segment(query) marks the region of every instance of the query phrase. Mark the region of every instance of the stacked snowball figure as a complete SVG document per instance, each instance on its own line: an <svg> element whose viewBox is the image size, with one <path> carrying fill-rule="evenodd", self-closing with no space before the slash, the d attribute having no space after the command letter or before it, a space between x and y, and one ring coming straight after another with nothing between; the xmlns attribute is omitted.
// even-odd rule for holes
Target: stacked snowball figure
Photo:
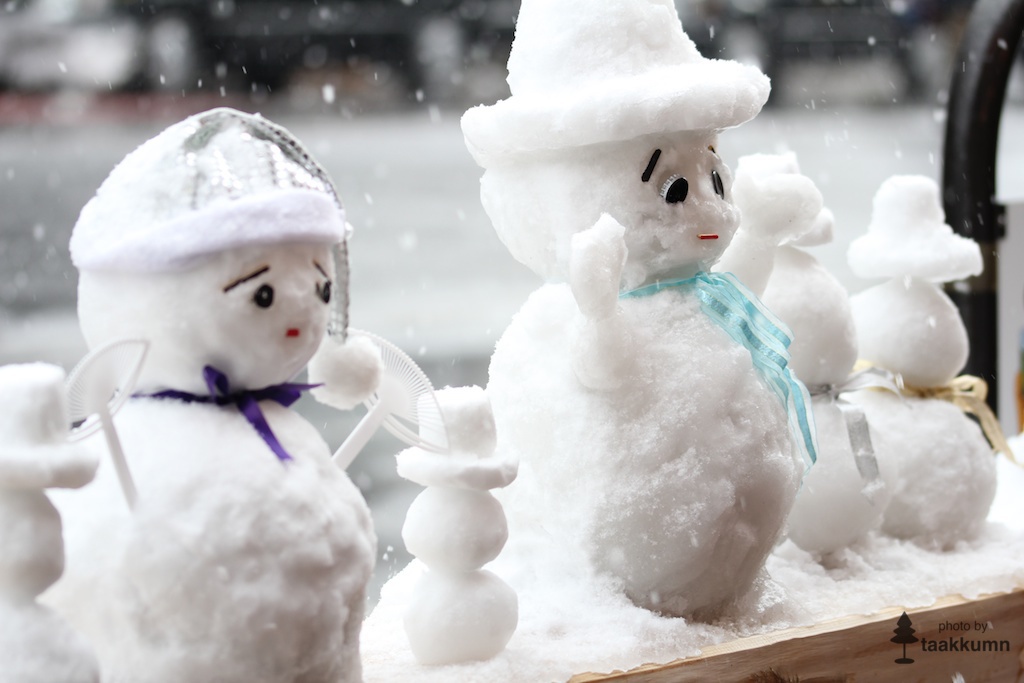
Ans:
<svg viewBox="0 0 1024 683"><path fill-rule="evenodd" d="M95 484L61 501L68 532L69 567L48 598L94 642L108 681L162 683L186 681L331 683L361 680L359 636L376 542L366 504L312 425L287 408L306 386L288 383L315 354L320 370L336 382L323 388L333 405L353 405L374 391L381 359L369 340L340 342L326 336L332 297L348 297L344 271L334 272L347 234L342 211L329 178L287 131L259 117L219 108L179 122L142 145L117 166L83 210L71 238L71 255L80 272L78 311L86 342L93 349L113 339L134 338L149 341L149 353L132 397L114 419L139 494L135 510L127 513L108 463L101 465Z"/></svg>
<svg viewBox="0 0 1024 683"><path fill-rule="evenodd" d="M846 547L880 525L890 494L885 482L893 475L888 467L881 473L874 452L869 425L861 408L839 397L843 392L870 385L884 385L883 379L872 373L851 374L858 356L857 338L846 289L816 258L802 248L827 243L832 237L832 214L822 207L822 197L808 177L801 175L795 155L752 155L739 159L734 192L744 218L737 238L753 246L772 267L761 300L787 324L793 334L791 350L793 370L810 390L818 439L818 460L804 479L787 524L789 538L806 551L826 554ZM745 236L769 233L787 237L777 249ZM766 222L777 224L770 230L760 225Z"/></svg>
<svg viewBox="0 0 1024 683"><path fill-rule="evenodd" d="M996 465L992 450L978 425L950 400L940 397L956 398L958 391L952 384L966 362L969 350L966 329L953 303L937 284L980 274L983 265L977 243L956 235L945 222L936 182L923 176L895 176L885 181L876 194L869 231L851 244L847 256L853 272L862 278L890 278L850 298L862 359L900 375L909 392L902 399L887 392L865 391L853 395L864 408L871 426L879 462L893 461L897 475L891 500L885 513L883 529L887 534L945 548L977 534L981 529L996 491Z"/></svg>
<svg viewBox="0 0 1024 683"><path fill-rule="evenodd" d="M495 574L481 568L499 555L507 540L508 530L502 506L489 490L508 486L516 477L516 465L493 457L496 441L493 415L485 393L480 387L459 387L438 392L437 397L447 428L450 453L432 453L414 447L398 455L398 472L403 477L427 487L410 506L402 533L407 549L428 567L413 589L406 607L404 625L414 657L423 664L445 664L488 659L501 652L515 631L518 619L517 593Z"/></svg>
<svg viewBox="0 0 1024 683"><path fill-rule="evenodd" d="M99 665L90 647L67 623L51 610L37 603L35 598L59 578L65 566L61 518L44 491L50 487L79 488L93 479L98 462L88 449L67 442L69 424L62 368L41 363L0 367L0 394L4 396L0 419L0 551L0 683L99 683Z"/></svg>
<svg viewBox="0 0 1024 683"><path fill-rule="evenodd" d="M732 175L716 150L718 132L755 117L770 91L765 76L739 63L703 59L683 30L670 0L524 0L508 65L511 98L467 111L461 121L469 150L484 169L481 202L512 255L550 281L530 297L499 341L491 362L488 389L499 434L499 455L521 461L518 480L502 493L515 549L520 539L536 538L529 551L582 557L583 564L613 578L635 604L667 614L712 616L751 589L781 531L804 469L794 443L813 451L804 410L794 406L806 392L789 375L781 332L730 278L707 274L734 234L740 216L731 201ZM755 358L714 311L717 307L747 317L774 359ZM788 417L804 423L792 437Z"/></svg>

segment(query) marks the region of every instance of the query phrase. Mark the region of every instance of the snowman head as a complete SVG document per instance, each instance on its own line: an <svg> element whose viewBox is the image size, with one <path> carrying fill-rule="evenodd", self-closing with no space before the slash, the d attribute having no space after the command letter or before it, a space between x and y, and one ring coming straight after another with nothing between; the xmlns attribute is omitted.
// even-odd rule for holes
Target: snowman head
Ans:
<svg viewBox="0 0 1024 683"><path fill-rule="evenodd" d="M736 227L737 216L728 201L731 177L714 150L718 131L741 124L757 114L769 94L768 80L756 69L733 62L704 59L682 29L674 4L667 0L523 0L508 66L511 97L493 105L471 108L461 119L467 147L486 172L482 182L482 200L501 237L515 257L548 279L565 279L571 234L591 227L602 213L609 213L625 226L630 255L625 274L625 287L664 274L707 268L719 257Z"/></svg>
<svg viewBox="0 0 1024 683"><path fill-rule="evenodd" d="M606 212L626 227L627 261L623 276L623 287L630 288L659 277L692 275L696 270L707 269L717 261L737 229L739 214L731 200L732 173L716 151L716 131L686 131L645 135L632 140L609 142L526 157L489 168L481 181L483 203L499 235L515 257L549 280L567 279L571 236L590 227Z"/></svg>
<svg viewBox="0 0 1024 683"><path fill-rule="evenodd" d="M345 239L346 225L329 178L287 132L260 118L221 108L176 124L129 155L113 172L83 211L71 239L72 258L80 269L79 318L86 340L91 348L116 338L134 337L149 340L150 351L138 383L140 391L173 390L204 392L203 367L210 364L228 376L232 389L259 388L291 379L308 361L324 337L333 299L346 293L335 284L336 246Z"/></svg>

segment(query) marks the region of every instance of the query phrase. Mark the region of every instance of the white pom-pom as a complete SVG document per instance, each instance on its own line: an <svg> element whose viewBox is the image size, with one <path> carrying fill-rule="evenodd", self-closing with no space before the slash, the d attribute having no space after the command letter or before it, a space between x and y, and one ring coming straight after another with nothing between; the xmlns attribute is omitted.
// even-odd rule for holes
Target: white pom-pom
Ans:
<svg viewBox="0 0 1024 683"><path fill-rule="evenodd" d="M313 396L320 402L342 410L348 410L368 398L376 389L380 381L383 368L380 351L369 337L349 337L343 345L327 339L323 342L309 363L308 372L310 383L324 384L312 391Z"/></svg>

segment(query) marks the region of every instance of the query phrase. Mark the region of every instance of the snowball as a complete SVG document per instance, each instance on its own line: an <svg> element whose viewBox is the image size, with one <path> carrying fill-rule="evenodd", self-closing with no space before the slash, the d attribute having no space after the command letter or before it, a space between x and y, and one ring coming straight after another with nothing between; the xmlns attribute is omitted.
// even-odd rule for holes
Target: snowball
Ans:
<svg viewBox="0 0 1024 683"><path fill-rule="evenodd" d="M402 531L402 537L408 551L433 569L449 572L467 572L481 567L499 555L509 535L506 520L501 505L489 492L445 487L429 487L418 495L410 505Z"/></svg>
<svg viewBox="0 0 1024 683"><path fill-rule="evenodd" d="M906 276L937 282L947 282L981 274L983 267L979 245L971 239L954 234L952 228L946 224L937 184L929 178L921 176L893 176L884 182L874 198L872 218L867 233L852 242L848 251L849 264L854 273L862 278L896 278Z"/></svg>
<svg viewBox="0 0 1024 683"><path fill-rule="evenodd" d="M311 384L324 384L311 392L318 401L341 410L348 410L369 398L378 387L383 369L380 350L370 337L358 336L349 336L342 345L330 338L325 338L309 362L308 379Z"/></svg>
<svg viewBox="0 0 1024 683"><path fill-rule="evenodd" d="M405 611L404 626L412 652L420 663L430 665L488 659L501 652L515 631L518 619L518 603L516 593L505 583L489 572L485 571L453 576L437 572L429 571L420 578L413 597Z"/></svg>
<svg viewBox="0 0 1024 683"><path fill-rule="evenodd" d="M344 217L326 175L288 132L259 117L223 108L201 113L175 124L139 147L118 164L83 209L71 236L70 249L73 262L79 269L142 272L188 268L209 254L242 246L300 242L329 245L342 241L346 235Z"/></svg>
<svg viewBox="0 0 1024 683"><path fill-rule="evenodd" d="M850 303L862 359L901 375L908 385L920 387L935 387L945 385L963 369L969 354L969 343L965 326L955 305L937 285L915 279L894 279L863 291L851 297Z"/></svg>
<svg viewBox="0 0 1024 683"><path fill-rule="evenodd" d="M996 491L995 456L977 424L951 403L936 399L899 398L886 392L865 391L850 395L851 399L863 406L873 430L873 440L879 461L895 463L897 478L883 524L885 533L941 548L949 548L959 541L975 539L982 530Z"/></svg>
<svg viewBox="0 0 1024 683"><path fill-rule="evenodd" d="M736 62L704 59L683 31L673 3L668 0L637 2L573 0L566 2L523 2L518 15L515 38L508 64L511 97L493 105L471 108L461 119L469 150L484 168L518 153L567 148L682 130L719 130L740 124L754 117L768 97L769 81L756 69Z"/></svg>

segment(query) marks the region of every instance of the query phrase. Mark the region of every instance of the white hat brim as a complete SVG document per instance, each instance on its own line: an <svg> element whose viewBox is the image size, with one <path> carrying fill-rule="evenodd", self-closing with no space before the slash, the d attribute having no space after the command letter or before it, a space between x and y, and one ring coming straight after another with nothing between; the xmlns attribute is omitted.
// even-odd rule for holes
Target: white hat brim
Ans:
<svg viewBox="0 0 1024 683"><path fill-rule="evenodd" d="M81 270L110 270L136 272L183 270L205 256L240 247L291 243L334 244L346 239L346 229L343 211L325 194L310 190L286 189L219 202L199 211L189 212L168 221L138 226L135 230L112 233L102 224L103 214L94 215L86 204L72 235L70 248L73 264Z"/></svg>
<svg viewBox="0 0 1024 683"><path fill-rule="evenodd" d="M938 225L932 233L925 236L909 237L883 231L869 232L850 243L847 256L852 271L858 276L866 279L881 278L911 277L933 282L951 282L980 274L984 268L979 245L969 238L954 234L947 225Z"/></svg>
<svg viewBox="0 0 1024 683"><path fill-rule="evenodd" d="M731 61L702 59L696 62L650 70L644 73L591 82L560 91L514 95L493 105L481 105L468 110L462 118L462 127L468 148L477 162L484 168L509 156L551 149L561 149L605 142L627 140L650 134L686 131L715 131L737 126L755 117L766 101L770 92L770 80L754 67Z"/></svg>

